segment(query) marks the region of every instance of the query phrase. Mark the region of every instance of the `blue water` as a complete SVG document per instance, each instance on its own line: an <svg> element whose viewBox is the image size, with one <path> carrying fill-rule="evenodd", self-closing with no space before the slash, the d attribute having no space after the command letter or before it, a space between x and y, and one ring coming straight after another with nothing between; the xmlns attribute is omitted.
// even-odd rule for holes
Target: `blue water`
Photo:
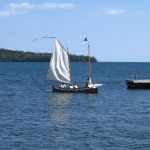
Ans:
<svg viewBox="0 0 150 150"><path fill-rule="evenodd" d="M60 150L64 149L71 150L150 150L150 90L127 90L125 80L131 77L131 75L137 73L140 78L150 78L150 63L96 63L92 64L93 72L93 81L104 84L99 90L99 94L71 94L51 93L51 86L46 78L48 63L8 62L1 62L0 65L0 150ZM73 63L72 67L73 73L73 79L84 84L87 77L87 63Z"/></svg>

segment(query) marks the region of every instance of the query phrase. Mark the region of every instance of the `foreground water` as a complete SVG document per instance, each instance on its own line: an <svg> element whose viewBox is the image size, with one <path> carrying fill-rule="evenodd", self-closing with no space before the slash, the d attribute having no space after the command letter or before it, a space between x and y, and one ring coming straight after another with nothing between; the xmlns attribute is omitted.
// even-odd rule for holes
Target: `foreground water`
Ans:
<svg viewBox="0 0 150 150"><path fill-rule="evenodd" d="M129 149L150 150L150 90L127 90L125 80L131 77L131 75L136 73L143 78L150 78L150 63L93 63L93 80L97 83L105 83L100 89L98 94L68 94L52 93L51 91L49 82L45 78L47 71L48 63L18 63L5 63L1 62L0 65L0 149L5 150L51 150L67 149L70 150L74 149L91 150L127 150ZM87 77L87 63L73 63L72 68L73 70L74 80L84 84Z"/></svg>

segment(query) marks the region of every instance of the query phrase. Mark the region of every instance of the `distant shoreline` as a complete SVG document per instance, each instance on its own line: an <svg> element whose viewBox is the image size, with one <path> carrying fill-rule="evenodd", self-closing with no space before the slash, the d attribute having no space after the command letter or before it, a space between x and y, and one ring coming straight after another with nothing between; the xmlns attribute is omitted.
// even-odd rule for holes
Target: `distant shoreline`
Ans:
<svg viewBox="0 0 150 150"><path fill-rule="evenodd" d="M0 62L49 62L51 57L51 53L38 53L27 51L27 52L15 50L10 50L2 48L0 48ZM70 57L72 62L88 62L89 57L88 56L80 55L72 55L71 53ZM97 59L95 57L91 57L91 61L93 62L97 62Z"/></svg>

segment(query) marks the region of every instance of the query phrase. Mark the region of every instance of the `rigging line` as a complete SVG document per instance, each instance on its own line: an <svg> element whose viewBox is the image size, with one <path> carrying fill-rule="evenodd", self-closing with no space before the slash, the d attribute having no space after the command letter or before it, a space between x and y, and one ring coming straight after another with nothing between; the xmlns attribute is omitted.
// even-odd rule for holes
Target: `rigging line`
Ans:
<svg viewBox="0 0 150 150"><path fill-rule="evenodd" d="M55 37L39 37L34 39L31 41L35 41L43 38L49 38L58 39Z"/></svg>
<svg viewBox="0 0 150 150"><path fill-rule="evenodd" d="M64 50L66 51L69 56L69 51L66 50L59 40L55 37L45 37L47 36L43 37L36 38L32 40L33 42L40 39L45 38L49 38L56 39Z"/></svg>

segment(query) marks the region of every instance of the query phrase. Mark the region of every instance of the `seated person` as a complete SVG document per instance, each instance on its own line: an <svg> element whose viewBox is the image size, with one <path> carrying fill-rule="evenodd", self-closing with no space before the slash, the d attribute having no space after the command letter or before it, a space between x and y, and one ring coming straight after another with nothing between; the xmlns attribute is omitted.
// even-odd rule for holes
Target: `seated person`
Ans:
<svg viewBox="0 0 150 150"><path fill-rule="evenodd" d="M86 87L88 87L89 82L89 78L87 78L86 83Z"/></svg>
<svg viewBox="0 0 150 150"><path fill-rule="evenodd" d="M64 83L62 83L61 86L61 88L66 88L66 84Z"/></svg>
<svg viewBox="0 0 150 150"><path fill-rule="evenodd" d="M76 89L78 88L77 84L75 83L73 87Z"/></svg>
<svg viewBox="0 0 150 150"><path fill-rule="evenodd" d="M91 78L87 78L86 83L86 87L90 87L88 86L92 83Z"/></svg>
<svg viewBox="0 0 150 150"><path fill-rule="evenodd" d="M92 83L91 78L88 78L86 81L86 87L93 88L95 88L95 85Z"/></svg>
<svg viewBox="0 0 150 150"><path fill-rule="evenodd" d="M73 89L73 85L71 83L69 86L70 89Z"/></svg>

